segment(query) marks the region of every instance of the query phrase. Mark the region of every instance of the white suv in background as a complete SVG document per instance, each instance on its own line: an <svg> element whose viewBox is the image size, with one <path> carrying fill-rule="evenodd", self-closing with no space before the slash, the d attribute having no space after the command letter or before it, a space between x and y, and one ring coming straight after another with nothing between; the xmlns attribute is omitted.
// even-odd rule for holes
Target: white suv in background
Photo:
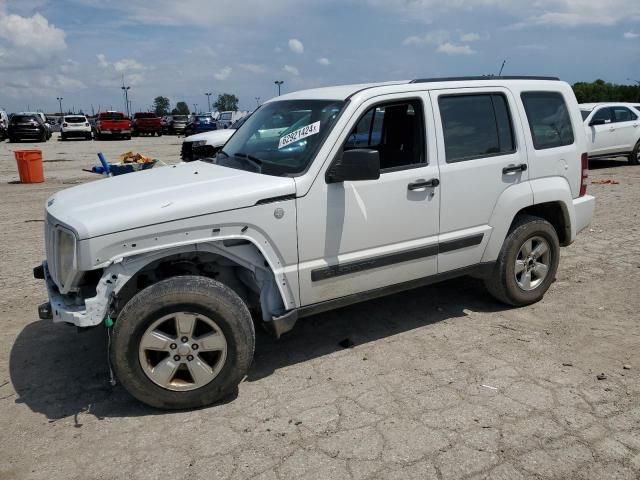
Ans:
<svg viewBox="0 0 640 480"><path fill-rule="evenodd" d="M584 123L587 136L589 158L617 157L624 156L628 158L630 163L636 165L640 163L640 111L633 104L619 103L593 103L579 105Z"/></svg>
<svg viewBox="0 0 640 480"><path fill-rule="evenodd" d="M55 193L46 204L45 240L47 261L33 271L36 278L45 279L50 300L39 308L40 317L85 328L104 324L110 331L110 359L117 376L125 388L144 403L163 408L186 408L210 404L230 393L246 375L253 358L255 342L254 319L278 336L292 329L297 319L365 300L467 274L484 278L489 292L502 303L519 307L539 301L554 281L560 260L560 246L570 245L591 220L596 200L587 193L588 160L582 119L571 86L557 79L537 77L479 77L436 79L339 86L295 92L271 99L254 112L213 158L103 179Z"/></svg>
<svg viewBox="0 0 640 480"><path fill-rule="evenodd" d="M60 137L62 141L70 138L83 138L88 140L92 140L92 131L91 126L87 118L83 115L67 115L62 118L60 126Z"/></svg>

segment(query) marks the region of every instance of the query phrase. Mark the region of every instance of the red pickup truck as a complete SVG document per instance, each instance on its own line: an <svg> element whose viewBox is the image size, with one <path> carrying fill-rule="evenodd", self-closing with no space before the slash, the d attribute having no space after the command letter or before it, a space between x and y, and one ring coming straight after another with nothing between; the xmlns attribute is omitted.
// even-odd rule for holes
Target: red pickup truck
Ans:
<svg viewBox="0 0 640 480"><path fill-rule="evenodd" d="M122 112L109 111L99 113L95 123L95 139L102 139L106 137L112 137L110 138L121 137L127 139L131 139L131 122Z"/></svg>
<svg viewBox="0 0 640 480"><path fill-rule="evenodd" d="M152 136L155 134L162 136L162 119L154 113L148 112L139 112L134 114L132 126L132 131L133 135L148 134Z"/></svg>

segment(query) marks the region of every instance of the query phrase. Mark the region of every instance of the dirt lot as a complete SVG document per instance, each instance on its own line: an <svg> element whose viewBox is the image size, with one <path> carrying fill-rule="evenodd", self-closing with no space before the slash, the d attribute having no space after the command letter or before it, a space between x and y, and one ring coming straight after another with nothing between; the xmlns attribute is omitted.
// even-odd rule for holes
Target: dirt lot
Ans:
<svg viewBox="0 0 640 480"><path fill-rule="evenodd" d="M277 342L260 332L253 367L234 398L223 404L195 411L173 413L157 412L134 401L120 386L109 386L104 329L79 334L72 328L38 320L35 307L45 299L44 285L32 278L31 269L43 258L42 225L44 201L55 191L94 177L80 170L96 163L95 153L101 149L110 159L130 148L175 163L181 139L167 136L126 141L70 142L51 141L44 145L46 184L18 185L11 143L0 143L0 236L3 254L0 263L0 310L3 327L0 339L0 479L257 478L263 479L478 478L638 479L640 468L640 168L614 161L592 164L592 180L615 179L619 184L590 186L598 201L594 223L572 246L563 250L558 278L541 304L514 310L493 302L477 280L461 279L365 303L301 321L293 332ZM343 349L338 343L349 337L356 345Z"/></svg>

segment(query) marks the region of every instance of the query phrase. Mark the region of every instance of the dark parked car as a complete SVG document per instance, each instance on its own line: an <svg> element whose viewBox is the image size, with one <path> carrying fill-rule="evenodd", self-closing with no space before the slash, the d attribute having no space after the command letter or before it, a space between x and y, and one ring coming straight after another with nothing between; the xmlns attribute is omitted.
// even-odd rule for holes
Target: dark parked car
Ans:
<svg viewBox="0 0 640 480"><path fill-rule="evenodd" d="M201 133L218 129L217 128L217 123L211 116L203 115L198 115L193 117L192 121L186 125L184 133L186 137L197 133Z"/></svg>
<svg viewBox="0 0 640 480"><path fill-rule="evenodd" d="M36 140L46 142L50 136L47 128L42 120L38 115L26 114L16 114L11 117L8 128L8 134L10 142L15 142L26 139L29 140Z"/></svg>

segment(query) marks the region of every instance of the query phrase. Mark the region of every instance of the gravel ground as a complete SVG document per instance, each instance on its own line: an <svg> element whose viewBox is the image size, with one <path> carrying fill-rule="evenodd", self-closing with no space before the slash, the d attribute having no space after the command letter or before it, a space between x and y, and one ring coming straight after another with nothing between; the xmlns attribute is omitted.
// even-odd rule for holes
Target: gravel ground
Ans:
<svg viewBox="0 0 640 480"><path fill-rule="evenodd" d="M18 185L12 144L0 143L0 235L2 250L0 265L0 310L3 327L0 339L0 479L258 478L262 479L475 478L639 479L640 473L640 218L640 168L615 161L592 163L592 180L615 179L619 184L593 184L589 190L598 198L595 220L570 248L564 248L557 280L541 303L519 310L494 303L477 280L465 278L372 301L303 320L292 333L277 341L259 332L254 365L234 398L215 406L194 411L165 413L145 407L132 399L120 386L109 386L104 331L100 328L79 334L72 328L37 319L36 306L45 299L44 285L32 278L31 270L43 257L42 226L44 200L53 192L96 177L81 171L96 163L95 153L101 149L110 159L127 150L141 151L170 163L177 161L181 138L165 136L128 141L70 142L53 141L35 146L44 150L46 184ZM344 349L338 344L348 337L355 345Z"/></svg>

